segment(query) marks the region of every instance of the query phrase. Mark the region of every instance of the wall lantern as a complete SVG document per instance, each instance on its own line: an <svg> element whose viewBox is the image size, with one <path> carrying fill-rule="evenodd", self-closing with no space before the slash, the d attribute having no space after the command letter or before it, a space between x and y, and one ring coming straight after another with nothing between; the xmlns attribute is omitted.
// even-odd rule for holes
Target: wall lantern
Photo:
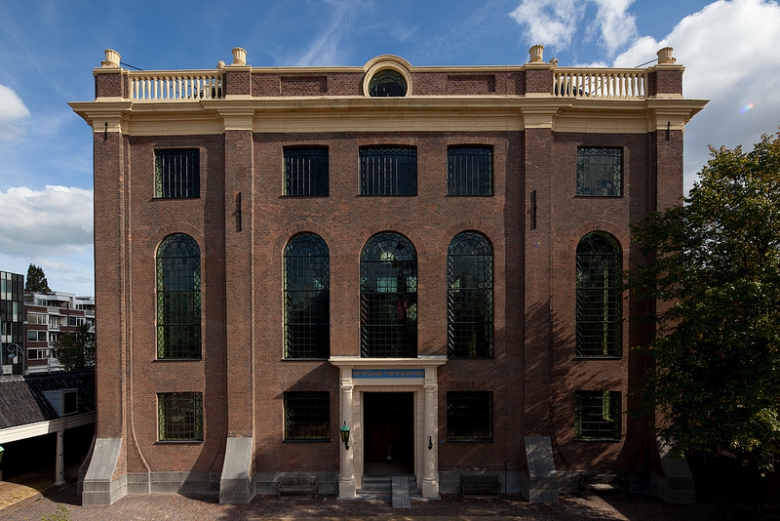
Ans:
<svg viewBox="0 0 780 521"><path fill-rule="evenodd" d="M350 432L350 427L346 425L346 420L340 429L340 431L341 439L344 444L346 450L349 450L349 446L348 444Z"/></svg>

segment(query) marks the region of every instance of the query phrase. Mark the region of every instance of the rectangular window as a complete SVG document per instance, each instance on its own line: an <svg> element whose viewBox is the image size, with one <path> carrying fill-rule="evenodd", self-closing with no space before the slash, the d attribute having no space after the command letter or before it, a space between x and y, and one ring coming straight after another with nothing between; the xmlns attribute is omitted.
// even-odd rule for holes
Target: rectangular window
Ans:
<svg viewBox="0 0 780 521"><path fill-rule="evenodd" d="M28 360L43 360L48 358L48 349L28 349Z"/></svg>
<svg viewBox="0 0 780 521"><path fill-rule="evenodd" d="M202 393L196 392L178 392L174 393L162 393L158 394L159 441L203 441L203 416Z"/></svg>
<svg viewBox="0 0 780 521"><path fill-rule="evenodd" d="M493 195L492 181L493 151L492 147L453 146L448 148L448 195L463 195L470 196Z"/></svg>
<svg viewBox="0 0 780 521"><path fill-rule="evenodd" d="M619 148L591 148L579 147L577 153L576 196L612 197L621 196L622 190L623 150Z"/></svg>
<svg viewBox="0 0 780 521"><path fill-rule="evenodd" d="M360 148L360 159L361 195L395 196L404 195L417 195L417 152L415 148L409 147L380 148L374 147Z"/></svg>
<svg viewBox="0 0 780 521"><path fill-rule="evenodd" d="M155 150L155 198L195 198L200 196L200 165L199 150Z"/></svg>
<svg viewBox="0 0 780 521"><path fill-rule="evenodd" d="M285 196L327 196L329 188L328 148L285 148L284 153L285 187Z"/></svg>
<svg viewBox="0 0 780 521"><path fill-rule="evenodd" d="M581 440L599 439L606 440L620 440L621 410L621 393L616 391L575 391L575 438Z"/></svg>
<svg viewBox="0 0 780 521"><path fill-rule="evenodd" d="M288 441L330 441L330 431L329 392L284 392L284 399L285 429L284 439Z"/></svg>
<svg viewBox="0 0 780 521"><path fill-rule="evenodd" d="M487 441L493 439L492 425L493 421L492 400L492 391L457 391L447 393L447 439L451 441Z"/></svg>

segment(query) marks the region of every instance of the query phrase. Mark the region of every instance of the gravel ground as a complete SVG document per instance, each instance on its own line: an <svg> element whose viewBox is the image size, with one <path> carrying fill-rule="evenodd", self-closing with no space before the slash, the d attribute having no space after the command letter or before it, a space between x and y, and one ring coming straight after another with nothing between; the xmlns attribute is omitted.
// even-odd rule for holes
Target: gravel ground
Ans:
<svg viewBox="0 0 780 521"><path fill-rule="evenodd" d="M136 520L141 521L188 521L204 519L222 521L281 520L305 518L327 520L371 519L380 520L445 520L472 521L504 519L531 521L704 521L711 518L713 507L704 504L688 505L669 505L653 497L641 496L592 496L587 499L564 495L558 504L531 504L515 496L470 496L465 498L455 495L444 495L440 501L414 501L411 509L392 509L389 501L340 501L331 495L314 497L308 496L257 496L248 506L219 505L217 496L152 495L126 497L107 507L82 507L73 484L60 489L53 489L0 510L1 521L39 521L43 515L56 512L59 504L69 509L68 517L54 519L78 521Z"/></svg>

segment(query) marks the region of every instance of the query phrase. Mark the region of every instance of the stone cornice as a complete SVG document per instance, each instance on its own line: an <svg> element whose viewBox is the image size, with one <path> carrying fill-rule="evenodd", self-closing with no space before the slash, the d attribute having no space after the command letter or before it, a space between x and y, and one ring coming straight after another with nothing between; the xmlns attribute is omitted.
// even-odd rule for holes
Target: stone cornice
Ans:
<svg viewBox="0 0 780 521"><path fill-rule="evenodd" d="M615 100L611 99L505 96L417 96L407 98L311 97L243 98L170 102L99 101L70 103L71 107L92 126L95 132L120 132L130 135L187 135L220 134L227 130L248 130L258 133L313 132L494 131L519 131L529 128L549 129L560 132L611 133L643 133L670 128L678 131L705 105L707 101L672 98Z"/></svg>

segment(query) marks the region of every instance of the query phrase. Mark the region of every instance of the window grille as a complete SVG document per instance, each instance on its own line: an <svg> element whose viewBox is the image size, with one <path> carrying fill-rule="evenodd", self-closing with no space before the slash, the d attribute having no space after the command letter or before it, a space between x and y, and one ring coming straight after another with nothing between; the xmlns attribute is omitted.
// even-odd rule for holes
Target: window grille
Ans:
<svg viewBox="0 0 780 521"><path fill-rule="evenodd" d="M485 237L475 232L463 232L454 237L449 246L447 263L448 273L448 353L450 357L493 357L493 261L492 248Z"/></svg>
<svg viewBox="0 0 780 521"><path fill-rule="evenodd" d="M397 196L408 195L417 195L417 156L416 149L407 147L383 148L367 148L360 148L361 195Z"/></svg>
<svg viewBox="0 0 780 521"><path fill-rule="evenodd" d="M329 255L327 244L317 235L307 233L295 236L288 244L285 250L285 358L327 358L329 354Z"/></svg>
<svg viewBox="0 0 780 521"><path fill-rule="evenodd" d="M329 179L328 148L290 148L284 150L285 186L285 196L327 196Z"/></svg>
<svg viewBox="0 0 780 521"><path fill-rule="evenodd" d="M376 73L371 79L369 83L369 97L402 97L406 96L407 90L407 85L403 76L399 73L390 69L385 69Z"/></svg>
<svg viewBox="0 0 780 521"><path fill-rule="evenodd" d="M195 198L200 196L200 165L199 150L155 150L155 198Z"/></svg>
<svg viewBox="0 0 780 521"><path fill-rule="evenodd" d="M486 391L452 391L447 393L447 439L451 441L484 441L493 439L493 409L492 392Z"/></svg>
<svg viewBox="0 0 780 521"><path fill-rule="evenodd" d="M493 157L493 147L472 147L458 146L448 148L448 195L493 195L492 183Z"/></svg>
<svg viewBox="0 0 780 521"><path fill-rule="evenodd" d="M196 392L179 392L175 393L158 393L158 411L159 441L203 441L203 416L202 393Z"/></svg>
<svg viewBox="0 0 780 521"><path fill-rule="evenodd" d="M603 439L616 440L620 439L621 413L621 393L614 391L575 391L575 439Z"/></svg>
<svg viewBox="0 0 780 521"><path fill-rule="evenodd" d="M417 357L417 267L416 252L411 242L401 235L391 232L384 232L371 237L364 247L361 256L361 357Z"/></svg>
<svg viewBox="0 0 780 521"><path fill-rule="evenodd" d="M284 392L285 421L285 440L292 441L330 441L330 429L329 392Z"/></svg>
<svg viewBox="0 0 780 521"><path fill-rule="evenodd" d="M165 238L157 250L157 341L158 359L196 359L201 357L201 290L200 267L200 250L194 239L184 234L175 234Z"/></svg>
<svg viewBox="0 0 780 521"><path fill-rule="evenodd" d="M577 151L576 196L622 196L622 190L623 150L619 148L581 148Z"/></svg>
<svg viewBox="0 0 780 521"><path fill-rule="evenodd" d="M583 237L577 247L576 260L576 356L589 357L619 357L622 353L622 296L621 292L622 258L620 246L617 240L609 234L602 232L592 232Z"/></svg>

